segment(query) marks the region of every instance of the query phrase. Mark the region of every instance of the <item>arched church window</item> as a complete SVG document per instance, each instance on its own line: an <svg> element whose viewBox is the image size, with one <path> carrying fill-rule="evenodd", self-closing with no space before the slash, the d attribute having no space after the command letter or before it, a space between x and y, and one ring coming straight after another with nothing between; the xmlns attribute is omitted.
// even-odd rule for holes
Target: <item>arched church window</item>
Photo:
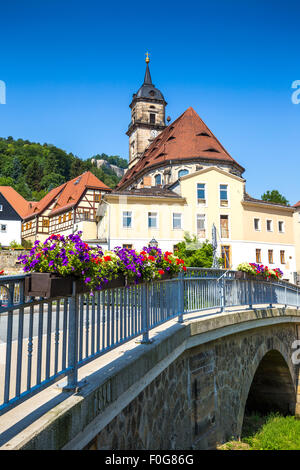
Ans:
<svg viewBox="0 0 300 470"><path fill-rule="evenodd" d="M155 186L161 185L161 174L157 174L155 177Z"/></svg>
<svg viewBox="0 0 300 470"><path fill-rule="evenodd" d="M189 171L187 169L183 169L179 171L178 174L178 178L179 178L187 174L189 174Z"/></svg>

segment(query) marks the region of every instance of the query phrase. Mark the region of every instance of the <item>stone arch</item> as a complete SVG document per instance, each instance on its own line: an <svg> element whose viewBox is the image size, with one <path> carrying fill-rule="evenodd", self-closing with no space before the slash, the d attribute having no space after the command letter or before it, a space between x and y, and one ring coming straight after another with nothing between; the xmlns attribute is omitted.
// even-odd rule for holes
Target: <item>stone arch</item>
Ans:
<svg viewBox="0 0 300 470"><path fill-rule="evenodd" d="M285 390L287 394L287 400L285 404L289 402L289 411L293 413L292 407L296 405L296 381L295 374L291 358L291 353L288 347L276 337L272 337L269 341L265 341L258 349L252 362L245 372L244 378L244 382L242 390L239 410L237 418L237 435L240 436L241 434L245 410L248 398L252 385L257 385L257 380L267 365L273 360L278 367L283 367L285 372L285 376L288 380ZM274 378L271 371L270 379Z"/></svg>

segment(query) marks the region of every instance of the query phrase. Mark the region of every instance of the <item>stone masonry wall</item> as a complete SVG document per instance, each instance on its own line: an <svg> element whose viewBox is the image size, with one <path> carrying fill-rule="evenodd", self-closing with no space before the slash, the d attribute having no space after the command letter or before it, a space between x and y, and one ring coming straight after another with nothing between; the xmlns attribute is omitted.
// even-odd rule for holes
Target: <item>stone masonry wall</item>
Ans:
<svg viewBox="0 0 300 470"><path fill-rule="evenodd" d="M27 254L28 252L29 251L15 250L0 250L0 270L4 269L6 275L7 274L12 274L23 273L21 264L17 264L17 260L20 255Z"/></svg>
<svg viewBox="0 0 300 470"><path fill-rule="evenodd" d="M297 329L295 324L283 323L228 336L193 348L184 353L166 369L148 386L117 416L87 445L86 449L110 450L159 449L213 449L217 445L241 434L245 406L252 381L259 364L268 351L274 350L279 352L284 359L296 401L297 369L291 362L292 344L297 337Z"/></svg>

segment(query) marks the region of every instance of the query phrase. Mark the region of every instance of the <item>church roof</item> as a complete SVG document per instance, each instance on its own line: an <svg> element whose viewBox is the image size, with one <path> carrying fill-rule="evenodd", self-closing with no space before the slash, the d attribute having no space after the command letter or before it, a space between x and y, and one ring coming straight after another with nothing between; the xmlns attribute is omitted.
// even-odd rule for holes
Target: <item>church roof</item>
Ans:
<svg viewBox="0 0 300 470"><path fill-rule="evenodd" d="M185 112L159 134L156 138L145 151L142 157L132 168L127 171L117 187L119 189L124 189L150 170L174 162L184 162L189 160L206 161L217 163L230 163L242 172L245 169L233 159L202 120L191 106Z"/></svg>

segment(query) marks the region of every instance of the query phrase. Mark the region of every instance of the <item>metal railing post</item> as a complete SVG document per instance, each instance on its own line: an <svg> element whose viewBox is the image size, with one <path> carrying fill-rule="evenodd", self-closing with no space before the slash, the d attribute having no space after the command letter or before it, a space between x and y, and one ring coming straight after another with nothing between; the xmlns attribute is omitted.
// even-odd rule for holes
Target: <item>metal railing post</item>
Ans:
<svg viewBox="0 0 300 470"><path fill-rule="evenodd" d="M69 306L69 314L68 337L68 365L69 371L67 377L67 383L61 385L62 390L70 392L78 391L83 385L87 383L85 379L84 381L78 382L78 344L79 322L79 294L76 293L76 283L74 280L72 291L72 296L68 298Z"/></svg>
<svg viewBox="0 0 300 470"><path fill-rule="evenodd" d="M285 284L285 308L287 308L287 287Z"/></svg>
<svg viewBox="0 0 300 470"><path fill-rule="evenodd" d="M224 312L225 310L225 302L226 304L225 297L225 279L223 276L220 280L220 287L221 305L221 312Z"/></svg>
<svg viewBox="0 0 300 470"><path fill-rule="evenodd" d="M247 284L248 282L249 288L249 309L252 309L253 307L253 291L252 293L253 288L252 284L252 280L246 280Z"/></svg>
<svg viewBox="0 0 300 470"><path fill-rule="evenodd" d="M184 305L184 277L183 272L180 272L178 278L178 321L179 323L183 323ZM174 294L175 296L175 291Z"/></svg>
<svg viewBox="0 0 300 470"><path fill-rule="evenodd" d="M273 308L273 282L270 281L270 302L269 304L270 308Z"/></svg>
<svg viewBox="0 0 300 470"><path fill-rule="evenodd" d="M142 285L142 303L141 316L142 326L143 336L141 341L139 341L143 344L148 344L152 342L149 338L149 287L147 283L146 283Z"/></svg>

